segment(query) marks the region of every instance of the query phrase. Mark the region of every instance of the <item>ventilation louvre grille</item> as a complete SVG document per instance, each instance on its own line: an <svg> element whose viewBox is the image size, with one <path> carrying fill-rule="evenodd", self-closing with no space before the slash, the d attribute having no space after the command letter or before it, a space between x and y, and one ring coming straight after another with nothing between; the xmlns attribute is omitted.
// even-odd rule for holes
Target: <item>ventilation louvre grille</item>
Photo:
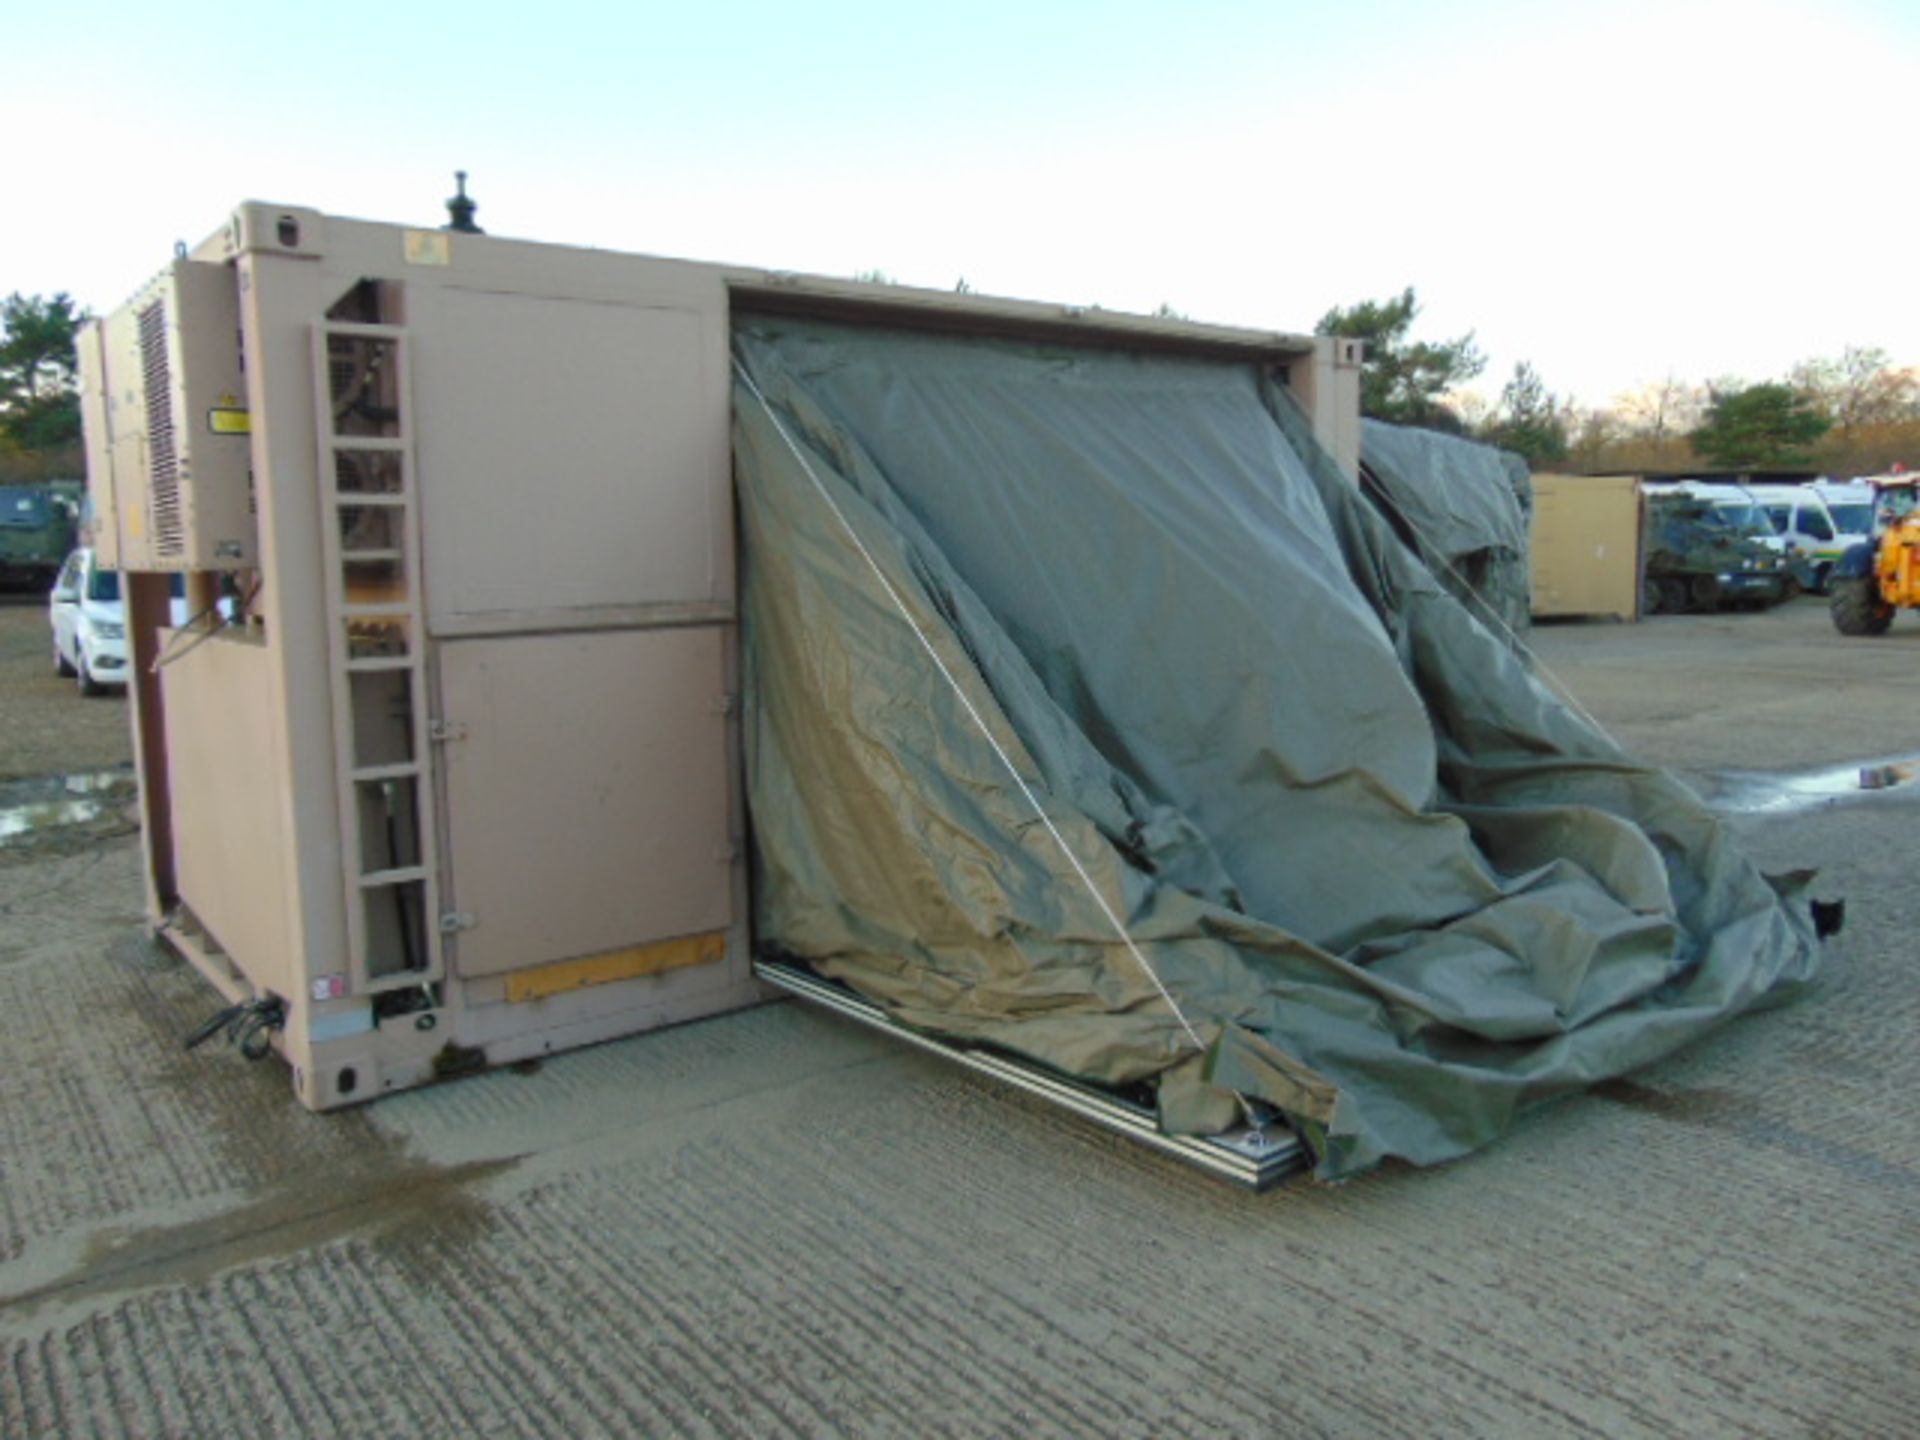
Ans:
<svg viewBox="0 0 1920 1440"><path fill-rule="evenodd" d="M138 324L147 426L149 485L154 548L161 556L178 557L184 554L185 541L180 489L179 461L173 415L172 376L168 355L168 319L164 302L157 302L139 313Z"/></svg>

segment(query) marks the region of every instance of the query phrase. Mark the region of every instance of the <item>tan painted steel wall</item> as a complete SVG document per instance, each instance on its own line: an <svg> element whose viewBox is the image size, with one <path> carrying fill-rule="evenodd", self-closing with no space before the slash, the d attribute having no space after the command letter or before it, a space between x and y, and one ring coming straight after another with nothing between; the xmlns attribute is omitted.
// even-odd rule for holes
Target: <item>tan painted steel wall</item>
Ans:
<svg viewBox="0 0 1920 1440"><path fill-rule="evenodd" d="M179 893L222 944L245 958L255 983L285 994L299 979L292 972L286 875L288 834L281 822L278 803L286 785L284 741L274 722L269 654L265 645L226 633L195 643L191 632L166 632L171 655L159 676L166 706L168 744L166 754Z"/></svg>

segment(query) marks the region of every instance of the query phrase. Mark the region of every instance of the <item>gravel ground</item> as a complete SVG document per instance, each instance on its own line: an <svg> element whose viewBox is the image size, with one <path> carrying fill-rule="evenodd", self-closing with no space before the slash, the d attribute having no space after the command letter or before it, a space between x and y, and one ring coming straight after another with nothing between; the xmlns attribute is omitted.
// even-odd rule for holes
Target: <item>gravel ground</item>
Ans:
<svg viewBox="0 0 1920 1440"><path fill-rule="evenodd" d="M74 683L54 675L54 634L46 621L46 595L27 595L0 592L0 696L6 723L0 737L0 781L99 770L132 762L131 735L127 721L127 697L115 690L84 701Z"/></svg>
<svg viewBox="0 0 1920 1440"><path fill-rule="evenodd" d="M1491 1151L1429 1172L1391 1166L1358 1182L1247 1196L980 1081L788 1003L320 1116L299 1110L278 1066L178 1048L211 992L143 935L133 841L31 846L0 874L0 1435L817 1435L1912 1436L1920 1433L1920 988L1910 962L1917 907L1905 885L1920 786L1735 820L1763 864L1823 867L1822 891L1848 895L1851 920L1814 995L1730 1025L1675 1060L1532 1115ZM1717 770L1800 770L1919 750L1920 627L1905 619L1883 642L1840 642L1813 601L1771 613L1542 630L1544 659L1625 742L1713 790ZM68 773L125 760L120 708L31 680L45 619L0 610L0 774Z"/></svg>
<svg viewBox="0 0 1920 1440"><path fill-rule="evenodd" d="M128 702L118 690L82 701L74 681L55 676L46 595L0 592L0 711L0 781L62 773L91 772L131 762Z"/></svg>
<svg viewBox="0 0 1920 1440"><path fill-rule="evenodd" d="M81 697L74 679L58 677L53 664L45 594L0 590L0 751L0 871L50 856L80 854L108 839L138 833L128 700L114 689L94 697Z"/></svg>

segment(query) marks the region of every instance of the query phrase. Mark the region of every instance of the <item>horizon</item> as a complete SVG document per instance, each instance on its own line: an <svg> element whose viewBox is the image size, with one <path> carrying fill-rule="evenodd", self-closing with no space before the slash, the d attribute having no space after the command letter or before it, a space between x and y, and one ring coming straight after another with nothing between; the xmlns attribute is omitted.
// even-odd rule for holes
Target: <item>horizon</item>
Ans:
<svg viewBox="0 0 1920 1440"><path fill-rule="evenodd" d="M1688 0L1536 11L1510 0L1478 0L1441 16L1402 0L1294 13L1203 3L1168 17L1141 4L1023 8L992 0L954 21L905 20L873 3L840 5L804 18L764 4L613 16L553 6L537 34L496 35L470 11L389 13L351 0L325 19L271 11L242 28L201 31L118 0L8 22L22 54L71 52L76 34L101 39L78 79L43 66L0 97L11 133L42 137L16 165L16 190L36 224L0 235L0 292L65 293L103 314L250 196L372 219L439 224L458 168L491 234L849 277L877 269L905 284L1147 313L1164 304L1196 321L1304 332L1331 308L1417 289L1424 339L1474 333L1489 365L1466 387L1491 402L1521 359L1558 395L1594 408L1661 379L1767 381L1851 345L1885 350L1898 368L1920 365L1920 298L1905 237L1920 219L1905 162L1902 90L1920 70L1920 11L1870 0L1827 6Z"/></svg>

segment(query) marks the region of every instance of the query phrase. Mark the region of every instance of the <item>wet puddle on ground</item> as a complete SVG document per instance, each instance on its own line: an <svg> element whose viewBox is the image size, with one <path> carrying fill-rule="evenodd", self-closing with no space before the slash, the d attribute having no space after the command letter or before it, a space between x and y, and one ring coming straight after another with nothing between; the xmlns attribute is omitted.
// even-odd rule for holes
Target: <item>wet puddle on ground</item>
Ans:
<svg viewBox="0 0 1920 1440"><path fill-rule="evenodd" d="M24 1334L74 1323L94 1308L155 1287L201 1285L236 1267L287 1259L342 1240L360 1239L376 1245L398 1263L431 1266L447 1247L485 1232L490 1213L482 1192L486 1182L518 1165L519 1155L442 1167L404 1156L299 1175L292 1183L197 1214L137 1227L111 1223L45 1243L0 1267L0 1319L8 1330Z"/></svg>
<svg viewBox="0 0 1920 1440"><path fill-rule="evenodd" d="M58 831L94 821L129 800L135 783L132 767L126 766L98 771L28 779L0 783L0 847L23 844Z"/></svg>
<svg viewBox="0 0 1920 1440"><path fill-rule="evenodd" d="M1704 800L1716 811L1733 815L1784 815L1877 797L1920 794L1920 755L1905 755L1875 760L1859 761L1796 772L1720 771L1706 778L1701 787Z"/></svg>

